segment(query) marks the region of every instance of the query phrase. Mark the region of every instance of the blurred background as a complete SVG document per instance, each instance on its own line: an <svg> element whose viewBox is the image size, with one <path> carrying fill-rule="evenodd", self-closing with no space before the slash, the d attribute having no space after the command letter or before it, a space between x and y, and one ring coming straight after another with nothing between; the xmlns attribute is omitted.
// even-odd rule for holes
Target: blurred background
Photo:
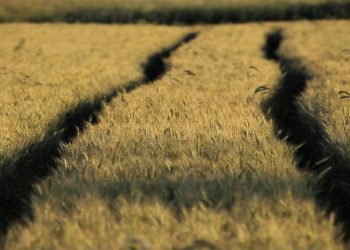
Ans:
<svg viewBox="0 0 350 250"><path fill-rule="evenodd" d="M213 0L127 0L20 0L0 0L0 22L84 22L115 23L146 22L168 24L222 23L227 22L245 22L254 21L287 20L336 18L340 18L344 19L350 17L350 0L267 0L263 1L257 0L223 0L219 1Z"/></svg>

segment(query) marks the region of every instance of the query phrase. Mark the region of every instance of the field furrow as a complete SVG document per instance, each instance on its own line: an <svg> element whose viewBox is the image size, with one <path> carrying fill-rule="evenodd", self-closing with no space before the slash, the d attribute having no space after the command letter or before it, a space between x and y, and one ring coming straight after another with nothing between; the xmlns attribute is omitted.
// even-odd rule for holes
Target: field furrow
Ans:
<svg viewBox="0 0 350 250"><path fill-rule="evenodd" d="M171 55L171 53L183 44L190 41L196 37L196 33L189 33L168 48L149 56L148 60L139 60L140 64L145 61L143 66L144 75L137 79L131 81L133 76L129 76L130 82L126 84L110 84L108 93L103 95L103 89L98 91L95 96L90 92L84 93L89 100L85 102L80 101L77 94L78 100L73 100L64 96L56 96L59 100L54 100L52 104L59 101L66 103L73 101L78 102L77 106L72 108L61 114L53 114L61 118L50 128L44 134L42 139L33 142L11 156L5 156L1 163L0 172L0 229L2 234L5 234L12 223L26 217L31 217L31 197L34 185L51 174L56 167L58 158L60 157L61 149L63 144L71 143L77 135L85 131L89 124L93 125L98 123L100 114L104 105L110 102L115 97L122 92L124 93L130 91L143 84L146 84L161 76L166 71L166 66L164 60ZM32 105L40 105L46 98L50 97L51 92L47 92L47 96L42 96L37 100L39 103L32 101ZM17 109L11 110L11 112L22 112L26 107L20 101ZM30 125L31 120L27 121L23 121L23 127ZM129 65L129 67L134 67L136 72L139 65ZM43 116L42 110L39 111L38 117ZM9 118L5 112L1 118ZM72 87L71 91L80 85L78 84ZM46 117L41 117L48 120L44 122L52 122ZM23 138L13 138L16 140L23 140ZM16 124L16 116L12 118ZM99 83L103 88L103 83ZM12 88L8 88L9 93ZM6 127L2 129L12 129ZM16 91L15 87L11 90Z"/></svg>
<svg viewBox="0 0 350 250"><path fill-rule="evenodd" d="M325 126L333 141L338 141L349 149L350 141L347 135L350 130L350 126L349 119L350 115L349 110L350 105L348 97L350 78L350 51L349 47L350 41L350 37L347 35L350 31L350 26L348 21L326 21L322 22L301 22L284 26L285 34L287 38L281 48L282 53L288 55L291 53L305 64L313 77L308 83L308 87L303 95L303 99L307 107Z"/></svg>
<svg viewBox="0 0 350 250"><path fill-rule="evenodd" d="M309 176L298 171L293 164L293 154L284 143L273 136L271 123L260 112L261 97L253 91L261 85L270 85L278 81L280 74L279 69L274 62L265 60L260 49L265 43L264 37L273 25L267 24L246 25L226 25L201 28L201 35L191 43L183 46L171 57L171 69L160 79L156 79L153 85L143 85L131 92L122 94L108 105L96 126L91 126L84 134L78 135L73 143L65 145L55 174L36 187L33 197L33 208L35 220L25 226L17 225L9 231L6 243L7 248L36 249L54 248L59 249L275 249L342 249L341 243L333 237L335 234L332 221L316 211L312 191L308 185Z"/></svg>
<svg viewBox="0 0 350 250"><path fill-rule="evenodd" d="M172 44L191 29L184 28L170 28L148 25L128 26L73 25L71 26L62 24L52 25L8 24L0 26L2 37L0 43L0 89L0 162L7 157L15 157L17 153L33 142L42 140L49 131L53 132L58 130L55 126L65 119L65 113L74 109L82 103L81 106L89 105L93 106L105 97L112 95L116 88L124 88L131 84L142 80L144 72L142 66L149 56Z"/></svg>
<svg viewBox="0 0 350 250"><path fill-rule="evenodd" d="M266 116L272 119L274 123L276 136L280 139L284 140L290 145L294 147L293 151L294 155L295 161L299 169L308 171L312 173L316 199L318 204L329 213L335 213L335 221L341 224L343 238L348 241L350 234L350 219L349 215L350 205L350 193L349 189L350 181L350 157L346 152L346 148L341 147L332 141L323 124L314 116L304 108L300 98L303 93L306 89L311 76L307 69L300 60L294 57L286 56L278 52L283 39L282 30L278 30L268 35L265 47L266 58L275 60L280 66L283 76L273 93L263 104L263 109Z"/></svg>

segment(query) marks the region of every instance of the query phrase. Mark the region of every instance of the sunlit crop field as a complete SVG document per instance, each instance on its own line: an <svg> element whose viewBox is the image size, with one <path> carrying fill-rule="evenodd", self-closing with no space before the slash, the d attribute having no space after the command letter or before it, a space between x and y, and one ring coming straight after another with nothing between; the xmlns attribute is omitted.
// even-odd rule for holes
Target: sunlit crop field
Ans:
<svg viewBox="0 0 350 250"><path fill-rule="evenodd" d="M266 34L277 28L282 28L285 38L279 52L285 56L299 58L313 76L300 101L315 117L324 123L332 139L347 147L348 111L349 102L343 91L349 91L349 21L303 22L292 23L263 23L259 24L175 27L144 25L111 26L95 25L44 25L10 24L0 26L0 31L4 38L0 43L0 82L1 86L0 133L1 156L14 162L22 156L17 155L27 144L55 131L56 125L68 109L101 95L107 95L113 89L144 79L142 67L151 55L170 47L191 32L198 32L198 37L176 49L165 62L167 67L162 77L130 91L121 91L112 101L105 104L97 124L88 123L87 128L69 142L60 144L60 154L55 156L55 171L35 187L32 197L33 218L24 224L14 222L2 242L7 249L284 249L343 249L339 225L334 225L333 215L328 216L314 202L313 176L297 169L293 153L295 149L276 137L273 131L273 123L264 116L261 105L283 76L276 62L264 58L263 48ZM265 91L254 93L260 86L266 86Z"/></svg>
<svg viewBox="0 0 350 250"><path fill-rule="evenodd" d="M348 137L350 126L349 120L350 116L350 98L350 85L350 37L348 36L350 29L348 22L315 22L313 23L303 22L293 25L288 25L285 30L285 34L287 39L282 49L285 54L292 54L300 58L308 68L313 76L308 89L305 95L306 102L308 106L312 111L324 124L333 139L343 144L348 148L350 142Z"/></svg>
<svg viewBox="0 0 350 250"><path fill-rule="evenodd" d="M142 66L150 55L174 43L188 32L187 28L175 28L158 27L149 25L133 26L65 25L66 24L53 25L7 24L0 27L1 38L0 43L0 88L0 146L1 158L10 155L30 142L40 139L49 129L53 129L66 111L85 101L90 101L98 95L107 95L115 88L125 87L133 81L138 81L143 77Z"/></svg>

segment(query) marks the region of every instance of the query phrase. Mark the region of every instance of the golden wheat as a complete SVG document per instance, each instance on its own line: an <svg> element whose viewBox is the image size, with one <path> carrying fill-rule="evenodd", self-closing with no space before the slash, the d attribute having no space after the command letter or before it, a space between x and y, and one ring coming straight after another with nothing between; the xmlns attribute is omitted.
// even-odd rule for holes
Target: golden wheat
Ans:
<svg viewBox="0 0 350 250"><path fill-rule="evenodd" d="M139 80L143 77L142 64L146 62L147 57L180 39L190 29L186 28L171 28L148 25L105 26L97 25L68 25L64 24L52 25L8 24L0 26L0 30L2 37L0 41L0 88L0 148L1 156L15 156L16 152L24 147L31 141L35 141L42 137L50 126L54 126L66 111L84 101L91 100L96 96L110 93L112 89L123 86L131 81Z"/></svg>
<svg viewBox="0 0 350 250"><path fill-rule="evenodd" d="M201 31L199 38L176 52L170 60L171 69L162 79L116 98L106 109L98 126L92 126L71 145L66 145L58 165L57 173L37 187L33 205L36 219L25 226L18 225L10 230L5 246L10 249L200 249L340 249L342 244L336 238L332 218L326 218L315 207L312 193L307 184L308 176L298 173L293 163L292 151L275 138L270 123L265 120L259 107L262 97L260 93L254 94L256 87L275 85L280 77L278 66L273 62L265 60L261 51L266 33L272 28L284 24L253 24L198 27ZM105 48L109 54L111 49Z"/></svg>

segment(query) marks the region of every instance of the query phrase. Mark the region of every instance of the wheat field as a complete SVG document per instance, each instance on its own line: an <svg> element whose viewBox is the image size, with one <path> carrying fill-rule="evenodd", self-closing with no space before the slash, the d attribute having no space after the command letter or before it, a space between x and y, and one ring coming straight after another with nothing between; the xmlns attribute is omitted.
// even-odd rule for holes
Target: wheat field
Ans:
<svg viewBox="0 0 350 250"><path fill-rule="evenodd" d="M313 79L309 82L309 87L304 96L307 106L324 124L332 138L348 148L350 144L347 136L349 129L349 99L345 98L350 94L341 91L349 92L350 72L350 68L349 64L350 58L350 53L349 49L350 39L346 34L350 32L350 29L347 21L339 22L312 22L314 23L303 22L293 25L287 25L285 32L287 39L282 49L285 54L292 54L300 58L308 68L313 76Z"/></svg>
<svg viewBox="0 0 350 250"><path fill-rule="evenodd" d="M31 142L42 138L48 130L55 130L55 126L66 111L85 101L90 101L98 95L107 95L117 88L125 87L132 82L140 80L143 76L142 66L150 55L174 43L188 32L188 28L175 28L158 27L150 25L134 26L117 26L111 27L99 25L71 25L61 24L57 25L7 24L0 27L2 38L0 42L1 64L0 83L1 88L0 97L0 147L1 157L12 156ZM142 46L139 46L139 37L142 37Z"/></svg>
<svg viewBox="0 0 350 250"><path fill-rule="evenodd" d="M72 142L59 144L59 154L55 159L56 170L47 178L36 184L31 199L32 219L26 217L26 223L13 223L2 243L5 249L279 249L344 249L339 225L334 223L333 213L329 215L315 203L314 176L296 167L295 149L275 136L272 122L264 116L260 105L271 95L272 90L284 76L276 62L265 59L263 50L267 33L282 27L285 38L279 52L287 57L297 57L314 76L300 100L308 111L323 123L331 137L346 149L348 142L346 136L348 100L344 97L348 80L348 21L293 22L232 25L180 27L142 25L135 26L63 25L49 25L7 24L0 27L6 39L0 42L3 56L1 79L4 87L0 94L5 101L1 110L1 152L12 157L31 140L37 140L57 123L65 109L136 80L143 79L142 64L154 53L170 46L190 32L198 32L197 38L179 48L166 60L167 70L163 76L131 91L120 92L110 103L105 103L97 124L88 123L87 128L76 136ZM254 91L265 85L265 91Z"/></svg>

